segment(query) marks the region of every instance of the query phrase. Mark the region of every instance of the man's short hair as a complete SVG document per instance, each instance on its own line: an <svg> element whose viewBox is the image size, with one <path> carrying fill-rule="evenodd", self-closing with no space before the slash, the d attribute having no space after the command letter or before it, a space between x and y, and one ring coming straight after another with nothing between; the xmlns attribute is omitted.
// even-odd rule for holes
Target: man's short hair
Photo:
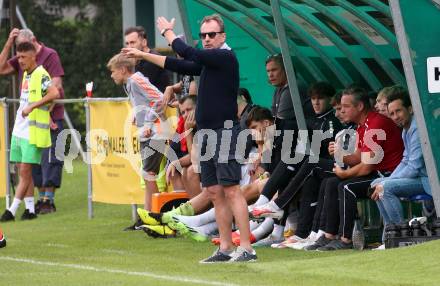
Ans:
<svg viewBox="0 0 440 286"><path fill-rule="evenodd" d="M17 39L22 38L26 39L26 41L31 42L35 37L34 33L29 29L21 29L19 32L18 36L16 38L16 45L17 43Z"/></svg>
<svg viewBox="0 0 440 286"><path fill-rule="evenodd" d="M274 55L269 55L266 59L265 63L266 65L270 62L274 62L280 67L284 70L285 69L284 66L283 58L281 54L272 54Z"/></svg>
<svg viewBox="0 0 440 286"><path fill-rule="evenodd" d="M335 93L335 94L332 98L331 102L330 102L333 107L337 105L340 105L341 103L342 94L342 90L340 90Z"/></svg>
<svg viewBox="0 0 440 286"><path fill-rule="evenodd" d="M249 89L243 88L239 88L238 91L238 95L241 96L245 99L246 103L251 104L253 103L251 102L253 102L250 94L248 90Z"/></svg>
<svg viewBox="0 0 440 286"><path fill-rule="evenodd" d="M19 52L30 52L28 51L36 52L36 49L34 45L30 42L23 42L19 44L18 44L16 48L16 51Z"/></svg>
<svg viewBox="0 0 440 286"><path fill-rule="evenodd" d="M247 126L249 127L252 121L259 122L264 120L268 120L272 122L274 119L272 114L270 110L264 107L263 107L256 105L250 111L247 116L246 123Z"/></svg>
<svg viewBox="0 0 440 286"><path fill-rule="evenodd" d="M334 96L336 92L334 88L330 83L326 82L318 82L311 85L308 90L308 97L317 96L320 98L324 98L325 97L330 98Z"/></svg>
<svg viewBox="0 0 440 286"><path fill-rule="evenodd" d="M387 104L388 104L396 100L401 100L404 107L408 108L413 105L412 104L410 99L409 94L407 90L401 86L395 85L397 86L394 86L390 87L390 92L387 96Z"/></svg>
<svg viewBox="0 0 440 286"><path fill-rule="evenodd" d="M179 99L179 104L183 104L185 101L190 100L194 106L196 106L197 98L197 96L195 95L189 95L185 96Z"/></svg>
<svg viewBox="0 0 440 286"><path fill-rule="evenodd" d="M353 85L343 90L342 95L349 95L353 96L354 102L352 103L357 104L360 102L362 102L366 110L369 110L371 107L369 99L368 93L364 88L357 86Z"/></svg>
<svg viewBox="0 0 440 286"><path fill-rule="evenodd" d="M132 27L128 27L124 32L124 36L125 36L132 33L137 33L140 38L147 39L146 32L144 28L145 27L139 26L134 26Z"/></svg>
<svg viewBox="0 0 440 286"><path fill-rule="evenodd" d="M135 64L136 64L134 59L130 58L123 54L117 54L111 58L107 64L107 68L110 70L114 68L120 69L121 68L128 68L126 69L130 72L134 72L135 68Z"/></svg>
<svg viewBox="0 0 440 286"><path fill-rule="evenodd" d="M214 31L217 32L224 32L224 22L222 18L219 14L213 14L211 15L205 16L202 20L200 25L204 24L204 23L212 21L216 21L218 24L220 28L220 31Z"/></svg>

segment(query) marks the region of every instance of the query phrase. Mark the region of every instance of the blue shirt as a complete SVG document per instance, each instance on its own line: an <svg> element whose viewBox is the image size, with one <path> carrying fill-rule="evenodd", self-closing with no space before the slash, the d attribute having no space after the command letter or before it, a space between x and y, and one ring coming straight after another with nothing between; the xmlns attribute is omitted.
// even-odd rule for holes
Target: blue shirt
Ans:
<svg viewBox="0 0 440 286"><path fill-rule="evenodd" d="M402 137L404 144L404 149L402 161L400 163L392 173L389 178L420 178L422 181L424 189L426 193L431 194L431 191L429 183L425 164L424 160L419 136L415 119L413 116L409 130L404 129L402 133Z"/></svg>

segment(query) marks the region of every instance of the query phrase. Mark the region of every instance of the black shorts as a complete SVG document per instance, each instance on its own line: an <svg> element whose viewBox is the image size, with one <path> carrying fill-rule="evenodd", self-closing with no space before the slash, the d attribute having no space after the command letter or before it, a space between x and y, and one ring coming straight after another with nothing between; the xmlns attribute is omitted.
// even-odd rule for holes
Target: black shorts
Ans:
<svg viewBox="0 0 440 286"><path fill-rule="evenodd" d="M207 187L215 185L229 186L238 185L241 179L241 166L235 157L236 148L238 135L240 131L240 126L237 124L230 129L220 128L221 129L211 130L216 133L216 138L210 138L212 136L198 134L197 139L200 143L200 151L201 182L203 187ZM232 136L229 144L224 144L223 148L221 148L222 136L222 130L229 130L229 132ZM213 154L209 160L202 160L207 151L211 154Z"/></svg>
<svg viewBox="0 0 440 286"><path fill-rule="evenodd" d="M152 172L158 174L160 170L160 166L164 155L166 145L164 140L159 140L151 139L146 141L140 142L141 149L142 167L143 171L148 172Z"/></svg>
<svg viewBox="0 0 440 286"><path fill-rule="evenodd" d="M59 128L55 130L51 130L51 139L52 145L48 148L44 148L42 152L42 156L40 165L33 164L32 169L32 174L34 186L39 188L43 187L47 187L60 188L61 184L62 175L63 161L58 160L55 155L56 143L57 137L63 129L63 120L56 120L55 122Z"/></svg>

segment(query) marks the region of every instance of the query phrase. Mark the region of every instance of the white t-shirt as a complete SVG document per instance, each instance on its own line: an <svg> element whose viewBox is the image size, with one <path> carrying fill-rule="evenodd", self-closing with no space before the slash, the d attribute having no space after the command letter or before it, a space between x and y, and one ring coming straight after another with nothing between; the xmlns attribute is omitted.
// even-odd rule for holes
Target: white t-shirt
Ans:
<svg viewBox="0 0 440 286"><path fill-rule="evenodd" d="M12 134L16 137L29 140L29 122L28 117L22 117L22 110L28 105L29 97L29 86L31 75L30 73L23 81L21 87L20 104L17 112ZM43 74L41 88L42 86L42 96L46 95L47 90L51 85L51 79Z"/></svg>

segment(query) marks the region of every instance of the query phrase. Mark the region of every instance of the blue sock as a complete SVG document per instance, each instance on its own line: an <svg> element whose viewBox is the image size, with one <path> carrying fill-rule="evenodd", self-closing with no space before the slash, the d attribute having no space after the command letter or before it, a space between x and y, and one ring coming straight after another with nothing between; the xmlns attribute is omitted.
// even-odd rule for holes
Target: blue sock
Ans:
<svg viewBox="0 0 440 286"><path fill-rule="evenodd" d="M39 200L42 200L44 197L46 193L45 191L39 191Z"/></svg>
<svg viewBox="0 0 440 286"><path fill-rule="evenodd" d="M51 201L49 202L52 202L53 204L55 194L56 193L47 191L45 193L45 197Z"/></svg>

